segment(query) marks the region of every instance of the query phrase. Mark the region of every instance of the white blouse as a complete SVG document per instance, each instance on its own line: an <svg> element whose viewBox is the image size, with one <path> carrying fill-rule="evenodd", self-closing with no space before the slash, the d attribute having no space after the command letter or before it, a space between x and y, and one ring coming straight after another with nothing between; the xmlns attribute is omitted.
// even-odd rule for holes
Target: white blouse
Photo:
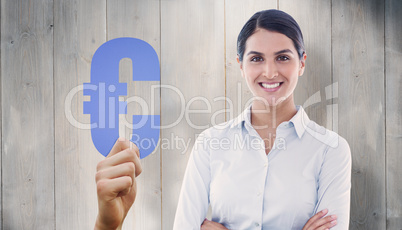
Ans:
<svg viewBox="0 0 402 230"><path fill-rule="evenodd" d="M277 230L302 229L310 217L325 208L329 210L328 215L334 214L338 215L337 224L332 230L348 229L349 223L351 179L351 157L349 145L345 140L337 134L318 125L310 120L301 106L296 107L298 111L290 121L281 123L277 128L275 141L272 150L266 156L264 142L250 123L251 105L240 115L232 120L205 130L196 140L186 170L179 199L174 225L174 230L199 229L206 216L210 203L212 208L212 221L220 223L229 229L272 229Z"/></svg>

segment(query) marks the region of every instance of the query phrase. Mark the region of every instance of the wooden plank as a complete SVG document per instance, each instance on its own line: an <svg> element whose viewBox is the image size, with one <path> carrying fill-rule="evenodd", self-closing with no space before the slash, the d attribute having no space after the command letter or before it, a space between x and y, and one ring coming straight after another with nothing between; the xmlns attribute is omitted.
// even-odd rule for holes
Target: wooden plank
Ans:
<svg viewBox="0 0 402 230"><path fill-rule="evenodd" d="M162 125L172 127L162 129L162 163L162 229L167 230L172 228L182 181L190 152L194 142L195 136L214 123L224 122L225 104L223 99L216 101L212 99L225 96L224 47L224 0L204 0L178 1L161 1L161 55L162 85L170 85L172 89L163 86L161 93L161 105ZM187 116L185 112L196 109L207 111L204 113L196 112ZM184 147L182 142L190 143L188 148ZM180 95L185 102L181 102ZM208 105L212 106L209 111ZM219 113L214 116L215 111Z"/></svg>
<svg viewBox="0 0 402 230"><path fill-rule="evenodd" d="M2 92L2 50L4 49L0 48L0 156L2 156L3 149L2 140L2 96L1 98ZM0 225L2 228L3 224L3 214L2 209L3 211L2 202L2 189L0 189ZM2 27L3 29L1 21L0 24L0 44L2 45ZM0 184L0 185L4 184L2 182L2 170L0 170ZM0 169L2 168L2 157L0 157ZM2 17L2 13L0 9L0 20ZM1 6L1 1L0 4Z"/></svg>
<svg viewBox="0 0 402 230"><path fill-rule="evenodd" d="M225 64L226 72L226 96L229 100L226 104L226 121L236 117L245 109L247 102L251 103L252 94L248 88L246 82L241 75L240 68L236 60L237 56L237 38L243 26L253 14L259 11L269 9L277 9L277 0L255 0L247 1L247 5L243 0L236 0L232 1L225 1L225 44L226 66Z"/></svg>
<svg viewBox="0 0 402 230"><path fill-rule="evenodd" d="M3 149L2 140L2 96L1 98L2 92L2 48L0 48L0 156L2 156ZM1 228L3 226L2 222L3 218L2 209L3 211L2 202L2 189L0 189L0 224ZM0 20L0 43L2 46L2 28L2 24ZM0 181L0 185L2 185L2 170L0 170ZM0 169L2 168L2 157L0 157ZM1 20L2 13L0 9L0 18ZM0 4L1 6L1 1Z"/></svg>
<svg viewBox="0 0 402 230"><path fill-rule="evenodd" d="M90 82L90 70L92 57L97 48L106 41L106 0L101 1L55 1L55 27L54 38L55 50L54 62L55 84L55 167L56 229L93 229L97 213L97 202L95 176L97 163L104 158L97 151L92 143L90 130L79 128L78 123L90 124L90 115L83 114L83 103L84 99L82 91L74 92L74 88L86 82ZM84 100L90 100L87 96ZM72 93L70 98L68 93Z"/></svg>
<svg viewBox="0 0 402 230"><path fill-rule="evenodd" d="M331 0L313 0L303 1L302 5L300 1L292 0L279 0L279 9L289 13L298 23L302 31L304 39L307 57L306 64L306 69L304 75L299 78L298 84L294 93L295 105L303 105L310 118L319 124L331 129L333 121L332 117L332 113L336 105L332 105L333 101L332 98L336 93L337 88L332 85L331 60Z"/></svg>
<svg viewBox="0 0 402 230"><path fill-rule="evenodd" d="M387 181L387 229L402 229L402 170L400 166L402 159L401 151L402 147L402 102L400 99L402 96L402 45L401 41L402 33L402 1L396 0L387 0L385 7L385 53L386 67L385 71L386 77L386 150L387 167L386 169Z"/></svg>
<svg viewBox="0 0 402 230"><path fill-rule="evenodd" d="M3 218L2 229L55 229L54 199L54 135L53 94L53 0L38 0L33 4L28 1L1 1L1 46L2 106L2 121L3 125L2 134L2 202Z"/></svg>
<svg viewBox="0 0 402 230"><path fill-rule="evenodd" d="M332 15L333 67L334 81L339 83L339 122L338 126L340 135L344 137L350 144L352 155L352 180L351 215L350 229L385 229L386 212L385 171L385 121L384 112L385 108L384 87L384 2L379 0L360 0L356 1L332 1Z"/></svg>
<svg viewBox="0 0 402 230"><path fill-rule="evenodd" d="M160 56L160 13L159 8L160 4L159 0L144 0L138 1L122 0L120 1L108 1L107 10L107 34L108 40L120 37L133 37L141 39L149 43ZM131 209L126 218L123 229L161 230L161 191L160 168L160 148L158 147L153 154L141 160L143 172L137 179L137 185L138 191L134 206ZM122 59L120 67L120 82L128 82L128 94L125 99L130 97L137 96L143 99L150 109L153 104L155 111L154 115L160 115L160 82L147 82L133 81L132 68L131 61ZM148 114L152 111L143 111L138 103L129 103L125 120L132 124L132 115ZM128 128L126 127L124 133L127 139L133 132L132 127ZM154 92L152 97L152 85L159 86Z"/></svg>

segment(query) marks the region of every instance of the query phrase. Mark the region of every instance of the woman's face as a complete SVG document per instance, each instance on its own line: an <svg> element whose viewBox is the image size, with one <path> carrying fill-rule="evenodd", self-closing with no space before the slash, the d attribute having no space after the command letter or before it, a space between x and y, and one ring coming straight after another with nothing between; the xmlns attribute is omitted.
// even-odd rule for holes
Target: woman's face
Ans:
<svg viewBox="0 0 402 230"><path fill-rule="evenodd" d="M240 64L241 72L254 96L262 99L271 106L275 106L285 101L293 100L293 92L297 84L298 77L302 75L304 71L306 55L304 53L302 60L300 60L292 40L285 35L277 32L273 32L263 29L257 29L257 31L247 39L243 60Z"/></svg>

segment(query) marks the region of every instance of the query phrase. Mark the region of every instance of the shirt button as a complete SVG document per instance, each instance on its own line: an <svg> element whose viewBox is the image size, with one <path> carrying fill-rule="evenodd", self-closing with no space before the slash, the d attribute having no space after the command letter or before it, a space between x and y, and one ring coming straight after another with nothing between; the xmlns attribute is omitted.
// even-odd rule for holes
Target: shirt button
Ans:
<svg viewBox="0 0 402 230"><path fill-rule="evenodd" d="M268 165L268 163L266 163L265 162L264 167L267 167Z"/></svg>
<svg viewBox="0 0 402 230"><path fill-rule="evenodd" d="M260 224L256 222L255 225L257 227L261 226L260 225Z"/></svg>
<svg viewBox="0 0 402 230"><path fill-rule="evenodd" d="M261 194L263 193L259 192L258 191L257 196L261 196Z"/></svg>

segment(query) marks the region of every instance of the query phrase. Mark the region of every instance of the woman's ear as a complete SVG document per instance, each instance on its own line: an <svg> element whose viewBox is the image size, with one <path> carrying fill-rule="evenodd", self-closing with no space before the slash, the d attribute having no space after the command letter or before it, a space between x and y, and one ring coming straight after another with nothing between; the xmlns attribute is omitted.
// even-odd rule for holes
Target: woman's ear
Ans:
<svg viewBox="0 0 402 230"><path fill-rule="evenodd" d="M241 60L240 62L239 56L238 54L236 59L240 66L240 71L243 78L244 76L243 65L241 64L243 64Z"/></svg>
<svg viewBox="0 0 402 230"><path fill-rule="evenodd" d="M305 52L304 52L302 57L300 61L300 63L299 76L302 76L304 72L305 68L305 63L307 56Z"/></svg>
<svg viewBox="0 0 402 230"><path fill-rule="evenodd" d="M237 59L236 57L237 62L241 65L240 66L241 71L243 67L242 68L242 63L239 58L239 56L237 53Z"/></svg>

